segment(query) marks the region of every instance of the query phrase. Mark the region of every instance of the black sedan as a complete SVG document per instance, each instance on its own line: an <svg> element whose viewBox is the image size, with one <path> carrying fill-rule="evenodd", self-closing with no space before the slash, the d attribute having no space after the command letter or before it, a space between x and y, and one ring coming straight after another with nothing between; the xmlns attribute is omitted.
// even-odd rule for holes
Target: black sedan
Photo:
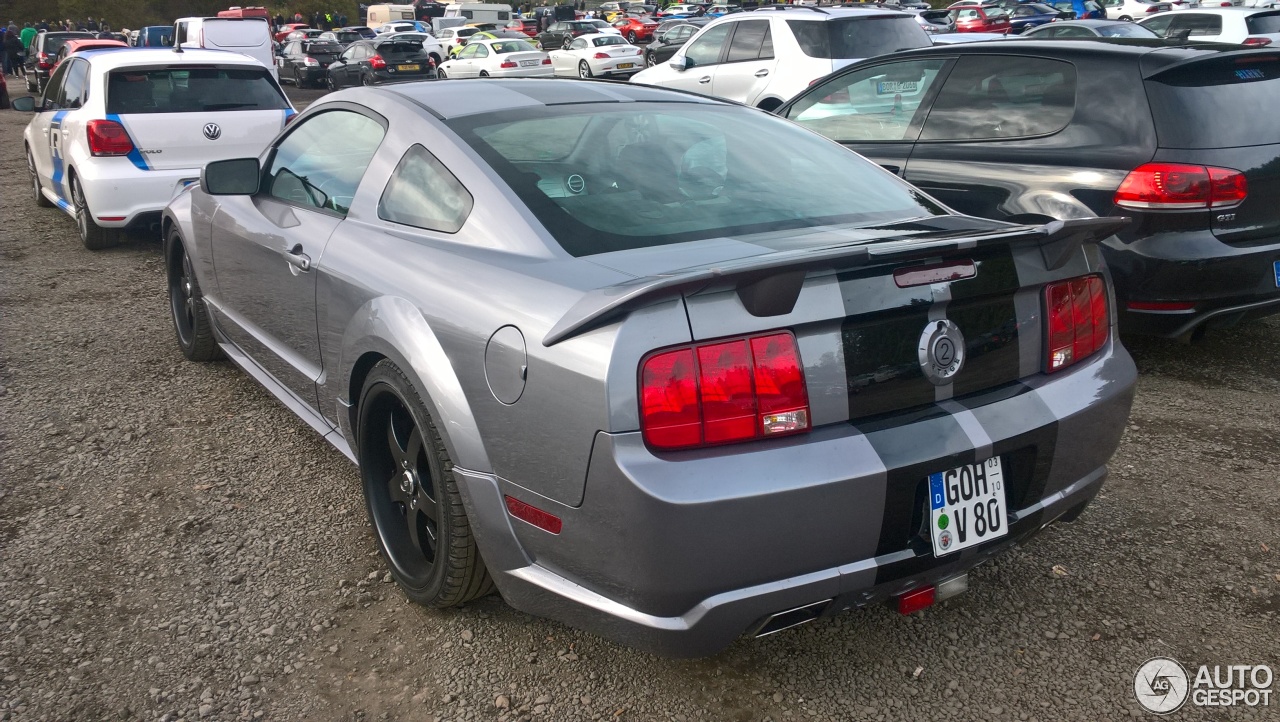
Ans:
<svg viewBox="0 0 1280 722"><path fill-rule="evenodd" d="M1053 7L1039 3L1027 3L1018 5L1010 11L1010 34L1020 34L1030 29L1057 21L1061 19L1066 19L1070 16Z"/></svg>
<svg viewBox="0 0 1280 722"><path fill-rule="evenodd" d="M1084 39L1105 37L1158 39L1160 36L1145 27L1129 21L1103 20L1095 19L1091 20L1076 20L1065 22L1056 22L1049 25L1037 27L1024 33L1024 37L1039 39L1052 38L1061 38Z"/></svg>
<svg viewBox="0 0 1280 722"><path fill-rule="evenodd" d="M435 77L435 67L421 40L400 35L357 41L343 51L337 60L328 67L326 78L329 89L333 90L344 87L359 85L373 85L390 82L417 80Z"/></svg>
<svg viewBox="0 0 1280 722"><path fill-rule="evenodd" d="M646 66L653 66L668 60L694 35L710 20L706 19L690 19L702 22L681 22L670 26L665 30L660 29L654 34L654 39L645 49L644 56Z"/></svg>
<svg viewBox="0 0 1280 722"><path fill-rule="evenodd" d="M286 43L279 58L279 77L282 82L291 81L301 88L311 85L324 85L327 69L338 57L343 48L336 43L325 40L301 40Z"/></svg>
<svg viewBox="0 0 1280 722"><path fill-rule="evenodd" d="M589 20L576 21L565 21L553 23L547 30L540 33L537 38L544 50L567 48L574 38L586 34L597 33L601 30Z"/></svg>
<svg viewBox="0 0 1280 722"><path fill-rule="evenodd" d="M1258 123L1259 118L1280 117L1280 51L1226 45L1172 46L1157 40L1027 40L1015 42L975 43L907 51L858 62L821 80L775 111L870 158L960 213L1021 223L1109 216L1132 218L1131 224L1101 246L1115 280L1122 331L1191 339L1209 329L1280 311L1280 162L1280 123Z"/></svg>

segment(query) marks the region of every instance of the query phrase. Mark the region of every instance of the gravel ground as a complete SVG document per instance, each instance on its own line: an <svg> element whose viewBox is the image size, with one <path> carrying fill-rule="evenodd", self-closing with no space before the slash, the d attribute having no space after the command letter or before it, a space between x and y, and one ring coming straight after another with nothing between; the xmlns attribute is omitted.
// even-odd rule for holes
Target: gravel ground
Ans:
<svg viewBox="0 0 1280 722"><path fill-rule="evenodd" d="M112 251L92 253L81 248L69 217L31 202L21 151L26 114L0 114L0 504L0 720L438 719L443 720L1106 720L1144 716L1131 694L1134 669L1152 655L1171 655L1186 664L1280 664L1280 536L1280 499L1274 467L1280 397L1280 320L1212 334L1196 346L1137 340L1130 343L1142 373L1133 418L1102 494L1076 524L1060 525L971 575L969 593L907 618L877 606L756 641L743 640L713 659L661 660L513 610L495 596L447 613L410 605L385 575L366 523L355 468L232 365L184 363L172 337L157 239L141 236ZM1207 711L1186 706L1175 719L1275 719L1274 708Z"/></svg>

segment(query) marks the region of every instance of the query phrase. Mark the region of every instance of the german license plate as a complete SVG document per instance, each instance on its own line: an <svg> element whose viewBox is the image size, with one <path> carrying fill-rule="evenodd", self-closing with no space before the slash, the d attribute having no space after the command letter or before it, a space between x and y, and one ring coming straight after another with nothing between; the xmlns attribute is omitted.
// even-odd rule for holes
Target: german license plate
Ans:
<svg viewBox="0 0 1280 722"><path fill-rule="evenodd" d="M524 60L520 61L520 65L524 67L535 66L539 65L540 61L538 60Z"/></svg>
<svg viewBox="0 0 1280 722"><path fill-rule="evenodd" d="M918 89L918 82L914 81L898 82L900 81L879 81L877 84L877 93L881 95L901 93L915 93Z"/></svg>
<svg viewBox="0 0 1280 722"><path fill-rule="evenodd" d="M1280 261L1275 261L1273 264L1273 268L1275 277L1275 281L1278 288L1280 288Z"/></svg>
<svg viewBox="0 0 1280 722"><path fill-rule="evenodd" d="M1001 461L996 457L986 461L930 475L929 480L930 487L931 531L935 556L943 556L1006 535L1008 531L1006 500Z"/></svg>
<svg viewBox="0 0 1280 722"><path fill-rule="evenodd" d="M397 66L397 70L400 71L411 72L420 70L420 65L416 64L402 64Z"/></svg>
<svg viewBox="0 0 1280 722"><path fill-rule="evenodd" d="M634 63L621 63L616 66L619 69L629 69L634 67Z"/></svg>

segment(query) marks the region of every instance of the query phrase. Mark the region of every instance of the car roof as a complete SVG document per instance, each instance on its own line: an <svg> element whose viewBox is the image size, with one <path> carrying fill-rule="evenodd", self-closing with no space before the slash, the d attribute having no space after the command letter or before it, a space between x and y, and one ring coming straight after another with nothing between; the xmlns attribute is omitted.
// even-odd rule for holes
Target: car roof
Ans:
<svg viewBox="0 0 1280 722"><path fill-rule="evenodd" d="M1010 55L1021 54L1065 59L1090 57L1099 58L1119 58L1128 57L1141 61L1144 73L1150 75L1168 67L1229 52L1239 54L1266 54L1267 48L1251 49L1237 44L1219 43L1171 44L1168 40L1156 38L1141 38L1039 39L1018 37L995 43L972 43L935 46L901 51L890 56L878 56L875 60L884 60L904 56L923 55L993 54Z"/></svg>
<svg viewBox="0 0 1280 722"><path fill-rule="evenodd" d="M686 103L704 105L733 105L711 97L649 86L620 82L546 78L488 79L473 81L459 80L446 83L420 82L393 84L369 92L387 92L402 96L442 119L515 109L575 104L608 104L634 102Z"/></svg>
<svg viewBox="0 0 1280 722"><path fill-rule="evenodd" d="M815 21L822 21L850 17L893 17L898 16L911 17L910 14L895 10L877 7L861 8L825 7L791 5L780 7L764 7L749 12L770 14L779 13L785 13L788 19ZM727 15L717 20L739 20L753 17L752 13L737 14Z"/></svg>
<svg viewBox="0 0 1280 722"><path fill-rule="evenodd" d="M92 61L93 68L108 71L122 68L165 65L200 64L214 64L225 65L232 64L265 67L255 59L237 52L204 49L186 48L180 53L170 48L126 47L122 48L113 47L81 51L77 56Z"/></svg>
<svg viewBox="0 0 1280 722"><path fill-rule="evenodd" d="M1233 6L1231 7L1195 8L1175 9L1167 12L1168 14L1177 15L1192 13L1222 15L1226 16L1235 15L1250 15L1260 13L1274 13L1280 10L1280 8L1270 7L1266 8L1258 7ZM1160 13L1161 16L1166 13Z"/></svg>
<svg viewBox="0 0 1280 722"><path fill-rule="evenodd" d="M1050 24L1046 27L1080 26L1083 27L1105 27L1134 24L1129 21L1102 19L1085 19L1062 21Z"/></svg>

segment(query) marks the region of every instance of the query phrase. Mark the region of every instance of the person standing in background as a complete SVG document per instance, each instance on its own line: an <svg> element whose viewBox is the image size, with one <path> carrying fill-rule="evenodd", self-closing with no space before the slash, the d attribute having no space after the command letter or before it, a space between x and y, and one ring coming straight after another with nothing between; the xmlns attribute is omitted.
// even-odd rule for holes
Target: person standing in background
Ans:
<svg viewBox="0 0 1280 722"><path fill-rule="evenodd" d="M14 72L11 65L10 55L8 51L9 41L12 35L7 27L0 27L0 78L6 77Z"/></svg>
<svg viewBox="0 0 1280 722"><path fill-rule="evenodd" d="M31 44L38 33L37 29L29 22L27 22L21 31L20 36L24 46L24 55L30 51Z"/></svg>

